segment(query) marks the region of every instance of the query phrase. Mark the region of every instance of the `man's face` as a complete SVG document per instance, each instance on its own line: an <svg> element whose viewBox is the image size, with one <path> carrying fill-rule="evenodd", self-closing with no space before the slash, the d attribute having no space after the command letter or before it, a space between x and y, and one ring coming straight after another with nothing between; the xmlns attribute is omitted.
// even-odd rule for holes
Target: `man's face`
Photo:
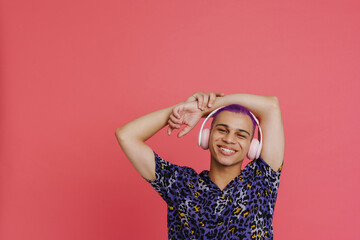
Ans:
<svg viewBox="0 0 360 240"><path fill-rule="evenodd" d="M247 153L250 145L253 128L253 124L251 118L247 115L228 111L224 111L219 113L212 125L209 142L209 149L211 153L211 160L214 161L223 166L232 166L236 165L241 164Z"/></svg>

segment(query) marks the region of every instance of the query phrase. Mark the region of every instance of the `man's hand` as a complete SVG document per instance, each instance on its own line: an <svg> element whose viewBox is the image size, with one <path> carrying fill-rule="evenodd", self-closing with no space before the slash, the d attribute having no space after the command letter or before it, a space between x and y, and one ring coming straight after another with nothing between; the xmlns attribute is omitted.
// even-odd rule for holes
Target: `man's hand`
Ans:
<svg viewBox="0 0 360 240"><path fill-rule="evenodd" d="M223 97L225 93L218 92L212 93L197 92L187 99L184 104L174 108L169 118L168 122L169 126L168 127L168 134L171 135L173 129L180 129L181 125L186 125L184 129L183 129L178 133L178 137L181 137L187 134L199 121L203 115L206 108L213 106L216 100L216 97Z"/></svg>
<svg viewBox="0 0 360 240"><path fill-rule="evenodd" d="M181 125L186 125L184 129L181 130L178 134L179 138L185 135L198 123L201 118L203 114L202 110L199 109L196 101L191 101L193 102L188 102L174 108L171 115L170 116L168 122L169 126L168 127L168 133L170 136L174 128L175 129L180 129Z"/></svg>
<svg viewBox="0 0 360 240"><path fill-rule="evenodd" d="M216 99L216 97L223 97L225 94L221 92L213 92L207 93L201 92L197 92L194 94L185 101L186 103L189 102L197 101L198 105L198 107L200 110L204 110L205 108L210 107L215 103Z"/></svg>

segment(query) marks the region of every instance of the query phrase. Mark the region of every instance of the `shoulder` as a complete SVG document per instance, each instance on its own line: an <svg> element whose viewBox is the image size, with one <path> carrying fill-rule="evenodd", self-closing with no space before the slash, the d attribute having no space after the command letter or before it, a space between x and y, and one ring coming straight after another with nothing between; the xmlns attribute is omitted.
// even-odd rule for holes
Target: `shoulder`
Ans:
<svg viewBox="0 0 360 240"><path fill-rule="evenodd" d="M195 178L198 176L197 172L193 169L189 167L185 166L181 166L170 162L161 157L155 152L154 151L155 163L155 173L156 179L153 181L146 180L149 182L155 182L161 178L169 179L173 179L178 181L182 181L187 178Z"/></svg>
<svg viewBox="0 0 360 240"><path fill-rule="evenodd" d="M277 193L279 187L280 179L282 169L282 165L278 170L279 171L274 171L260 156L259 158L252 161L245 167L246 172L244 174L244 178L252 185L258 186L257 187L253 189L263 188L261 189L266 189L267 192L269 190L273 197L277 195L273 195Z"/></svg>
<svg viewBox="0 0 360 240"><path fill-rule="evenodd" d="M260 157L248 163L247 167L249 168L249 171L256 175L260 177L263 176L266 178L280 178L281 172L282 172L283 162L276 172L262 157Z"/></svg>

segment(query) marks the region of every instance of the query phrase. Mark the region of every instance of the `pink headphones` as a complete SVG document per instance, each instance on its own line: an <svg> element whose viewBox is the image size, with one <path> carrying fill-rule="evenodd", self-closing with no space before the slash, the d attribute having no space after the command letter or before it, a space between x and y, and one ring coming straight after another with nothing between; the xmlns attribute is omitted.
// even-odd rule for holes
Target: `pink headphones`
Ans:
<svg viewBox="0 0 360 240"><path fill-rule="evenodd" d="M250 112L257 125L259 129L259 135L260 141L257 139L253 138L251 142L247 156L249 160L253 160L259 158L262 146L262 133L260 125L258 120L253 113ZM220 107L211 112L204 121L202 125L199 133L198 142L198 146L203 148L204 150L208 149L209 145L210 129L203 129L205 124L211 116L212 116L219 110L223 108L224 107Z"/></svg>

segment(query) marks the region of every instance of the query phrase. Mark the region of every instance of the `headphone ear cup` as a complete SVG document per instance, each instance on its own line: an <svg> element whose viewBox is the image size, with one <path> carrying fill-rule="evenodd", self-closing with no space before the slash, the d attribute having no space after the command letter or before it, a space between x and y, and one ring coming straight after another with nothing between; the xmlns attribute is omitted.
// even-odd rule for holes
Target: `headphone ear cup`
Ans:
<svg viewBox="0 0 360 240"><path fill-rule="evenodd" d="M250 159L248 160L253 160L259 157L257 153L260 146L260 144L259 140L254 138L255 139L252 139L249 149L247 156Z"/></svg>
<svg viewBox="0 0 360 240"><path fill-rule="evenodd" d="M205 150L208 149L209 145L210 129L203 129L202 133L201 138L200 146Z"/></svg>

